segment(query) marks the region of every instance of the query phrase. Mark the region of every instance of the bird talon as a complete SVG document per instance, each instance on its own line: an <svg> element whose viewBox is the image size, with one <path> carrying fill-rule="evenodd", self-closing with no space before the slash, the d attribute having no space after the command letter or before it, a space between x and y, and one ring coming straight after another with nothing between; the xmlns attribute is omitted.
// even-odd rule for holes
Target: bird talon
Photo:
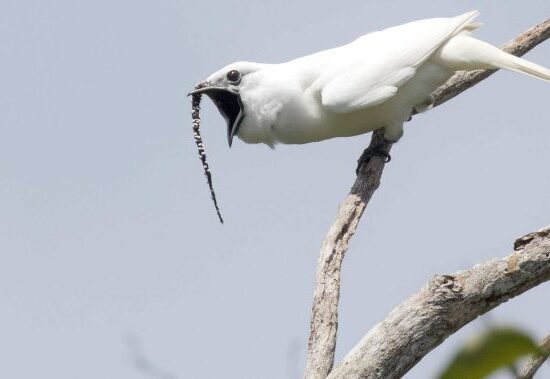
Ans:
<svg viewBox="0 0 550 379"><path fill-rule="evenodd" d="M376 156L384 158L384 163L390 162L392 158L390 154L381 147L378 146L374 147L369 146L365 149L360 157L357 162L356 174L359 175L359 172L362 165L367 164L372 157Z"/></svg>

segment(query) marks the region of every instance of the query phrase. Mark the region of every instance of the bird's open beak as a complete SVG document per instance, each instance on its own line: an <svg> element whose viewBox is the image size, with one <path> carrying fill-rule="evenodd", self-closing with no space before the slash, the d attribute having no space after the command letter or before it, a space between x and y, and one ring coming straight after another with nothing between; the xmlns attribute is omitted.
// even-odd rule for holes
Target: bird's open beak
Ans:
<svg viewBox="0 0 550 379"><path fill-rule="evenodd" d="M231 148L233 137L236 133L240 124L244 117L244 109L239 92L234 88L221 86L207 82L201 82L187 95L200 94L206 94L212 100L227 123L227 133L228 143Z"/></svg>

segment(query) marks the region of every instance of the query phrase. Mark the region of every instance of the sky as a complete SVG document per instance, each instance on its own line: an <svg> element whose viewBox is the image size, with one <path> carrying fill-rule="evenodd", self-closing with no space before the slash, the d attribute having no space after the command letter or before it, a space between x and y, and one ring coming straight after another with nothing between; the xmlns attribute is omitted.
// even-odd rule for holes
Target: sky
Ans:
<svg viewBox="0 0 550 379"><path fill-rule="evenodd" d="M465 1L298 1L60 0L40 1L4 0L0 1L0 271L0 377L13 379L180 378L301 378L304 367L315 266L321 243L337 209L353 182L356 161L370 137L366 135L298 146L279 146L275 149L236 141L228 149L224 121L209 101L203 102L202 132L225 225L217 222L193 140L188 91L206 76L231 62L242 60L276 63L349 42L364 33L422 18L453 16L472 9L480 9L483 25L475 35L498 46L550 16L550 1L519 2ZM340 360L371 327L437 273L451 273L511 252L514 238L550 224L550 131L549 84L513 73L500 72L451 101L409 122L357 231L344 262L336 359ZM433 378L464 340L491 325L515 325L540 338L550 330L550 284L546 283L503 305L453 335L412 369L405 378ZM550 67L550 45L547 41L525 57ZM549 364L540 371L542 377L550 376Z"/></svg>

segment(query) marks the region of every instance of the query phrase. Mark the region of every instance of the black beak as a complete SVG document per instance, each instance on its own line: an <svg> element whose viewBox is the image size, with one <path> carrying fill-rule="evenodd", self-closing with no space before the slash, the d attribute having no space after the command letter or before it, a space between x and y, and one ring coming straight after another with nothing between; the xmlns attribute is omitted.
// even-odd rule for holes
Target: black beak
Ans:
<svg viewBox="0 0 550 379"><path fill-rule="evenodd" d="M233 138L237 131L244 117L244 109L238 89L229 87L218 86L214 84L205 82L199 84L187 95L202 94L206 94L214 103L225 120L227 125L227 135L229 147L231 147Z"/></svg>

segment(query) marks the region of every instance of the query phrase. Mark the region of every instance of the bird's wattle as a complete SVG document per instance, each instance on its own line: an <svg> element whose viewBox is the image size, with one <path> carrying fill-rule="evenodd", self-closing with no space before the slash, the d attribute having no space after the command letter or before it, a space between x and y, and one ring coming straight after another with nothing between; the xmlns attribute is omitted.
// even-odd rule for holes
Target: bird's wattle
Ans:
<svg viewBox="0 0 550 379"><path fill-rule="evenodd" d="M227 125L227 134L229 146L231 146L233 137L236 133L241 122L244 116L244 110L240 96L238 92L227 89L216 88L212 88L203 92L211 98L214 103L225 120Z"/></svg>

